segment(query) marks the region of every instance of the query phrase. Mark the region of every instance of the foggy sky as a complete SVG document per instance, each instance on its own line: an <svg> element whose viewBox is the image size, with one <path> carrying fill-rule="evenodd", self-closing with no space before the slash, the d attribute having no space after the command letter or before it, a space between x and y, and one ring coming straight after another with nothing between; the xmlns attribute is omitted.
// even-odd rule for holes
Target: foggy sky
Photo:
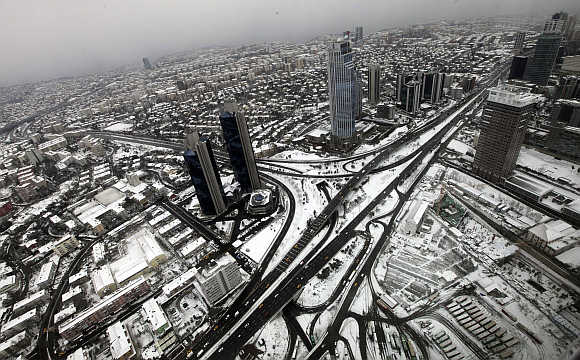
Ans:
<svg viewBox="0 0 580 360"><path fill-rule="evenodd" d="M328 33L338 33L362 24L366 33L388 27L442 19L452 19L473 16L491 16L499 14L541 14L547 17L554 11L561 9L573 11L577 0L331 0L95 0L0 0L0 86L21 82L32 81L105 70L129 63L138 64L145 55L152 59L169 53L211 45L232 45L273 40L301 41Z"/></svg>

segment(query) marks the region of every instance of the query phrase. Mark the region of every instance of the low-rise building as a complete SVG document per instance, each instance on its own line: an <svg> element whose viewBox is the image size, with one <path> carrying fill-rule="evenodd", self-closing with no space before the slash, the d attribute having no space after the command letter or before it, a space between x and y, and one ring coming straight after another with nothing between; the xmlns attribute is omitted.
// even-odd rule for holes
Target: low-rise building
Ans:
<svg viewBox="0 0 580 360"><path fill-rule="evenodd" d="M54 248L54 252L60 256L63 256L76 249L79 247L79 242L74 234L67 234L60 238L55 244Z"/></svg>
<svg viewBox="0 0 580 360"><path fill-rule="evenodd" d="M39 314L36 309L33 309L7 322L3 325L1 334L5 337L11 337L22 331L29 329L33 325L38 323L39 319Z"/></svg>
<svg viewBox="0 0 580 360"><path fill-rule="evenodd" d="M117 291L104 299L92 307L85 310L69 321L59 326L58 331L64 338L70 341L82 335L83 331L95 324L113 316L125 307L146 294L151 290L149 282L143 278L140 279Z"/></svg>
<svg viewBox="0 0 580 360"><path fill-rule="evenodd" d="M30 337L28 337L26 331L21 331L21 332L10 338L0 344L0 357L3 359L16 358L19 352L23 349L30 344Z"/></svg>
<svg viewBox="0 0 580 360"><path fill-rule="evenodd" d="M67 357L66 360L92 360L88 351L82 348L80 348L78 349Z"/></svg>
<svg viewBox="0 0 580 360"><path fill-rule="evenodd" d="M67 141L65 137L60 136L53 139L47 141L38 145L38 150L44 153L50 151L58 150L67 146Z"/></svg>
<svg viewBox="0 0 580 360"><path fill-rule="evenodd" d="M41 290L18 302L14 304L13 308L13 312L15 315L19 315L25 312L44 304L49 300L50 296L47 290Z"/></svg>
<svg viewBox="0 0 580 360"><path fill-rule="evenodd" d="M125 325L121 322L117 322L107 328L107 333L109 340L109 344L111 355L114 360L127 360L135 358L136 354L134 345L130 335Z"/></svg>
<svg viewBox="0 0 580 360"><path fill-rule="evenodd" d="M403 227L404 231L410 233L416 233L420 227L423 221L426 212L429 206L428 202L419 200L414 200L411 206L410 206L408 214Z"/></svg>
<svg viewBox="0 0 580 360"><path fill-rule="evenodd" d="M48 261L42 266L36 281L36 286L40 289L45 289L52 285L57 266L54 262Z"/></svg>
<svg viewBox="0 0 580 360"><path fill-rule="evenodd" d="M218 259L214 260L205 268L198 271L196 285L197 289L203 296L207 303L211 306L215 305L233 290L243 282L237 262L231 256L225 255Z"/></svg>
<svg viewBox="0 0 580 360"><path fill-rule="evenodd" d="M536 247L550 255L557 255L577 245L580 240L580 230L578 230L569 224L561 220L551 220L532 227L526 232L526 240L535 245Z"/></svg>
<svg viewBox="0 0 580 360"><path fill-rule="evenodd" d="M88 273L86 269L84 269L69 277L69 284L70 286L74 286L79 285L88 281L89 277Z"/></svg>
<svg viewBox="0 0 580 360"><path fill-rule="evenodd" d="M91 274L91 276L93 287L96 293L102 298L107 294L117 290L117 285L114 278L111 270L108 264L98 269Z"/></svg>

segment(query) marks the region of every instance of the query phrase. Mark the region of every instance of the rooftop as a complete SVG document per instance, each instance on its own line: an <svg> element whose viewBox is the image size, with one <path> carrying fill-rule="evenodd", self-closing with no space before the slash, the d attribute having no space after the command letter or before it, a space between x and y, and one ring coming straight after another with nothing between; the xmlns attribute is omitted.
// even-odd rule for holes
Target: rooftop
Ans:
<svg viewBox="0 0 580 360"><path fill-rule="evenodd" d="M489 101L501 104L517 107L524 107L531 104L536 103L541 99L541 96L537 94L532 94L530 88L511 85L505 84L500 85L500 86L490 89L488 100Z"/></svg>

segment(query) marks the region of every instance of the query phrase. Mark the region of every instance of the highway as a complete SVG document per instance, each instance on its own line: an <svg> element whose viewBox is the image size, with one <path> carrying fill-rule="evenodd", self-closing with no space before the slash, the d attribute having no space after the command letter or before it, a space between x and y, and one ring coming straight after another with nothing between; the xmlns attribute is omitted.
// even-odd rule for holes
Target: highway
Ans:
<svg viewBox="0 0 580 360"><path fill-rule="evenodd" d="M249 312L226 334L225 339L220 340L207 351L212 355L200 356L207 344L197 351L197 347L192 348L193 354L202 359L223 359L231 354L236 355L235 349L240 349L250 336L261 328L269 318L279 311L282 307L292 299L296 293L307 281L318 273L327 263L355 234L354 230L358 225L376 205L392 192L402 179L410 175L422 160L431 150L455 124L450 121L440 132L425 144L422 153L406 165L400 177L388 184L377 197L344 228L337 237L317 253L312 251L303 258L301 265L286 273L289 268L288 264L292 263L299 253L311 239L312 230L307 229L305 235L310 238L305 240L303 235L281 263L273 270L279 272L278 278L284 276L282 280L278 279L274 290L270 289L259 298ZM386 154L382 152L362 168L360 172L354 175L349 181L339 192L313 223L327 216L328 206L336 207L335 202L341 200L344 193L361 180L363 176L367 176ZM451 121L466 110L478 97L473 97L469 102L453 113ZM221 324L217 324L212 330L217 332L215 337L222 337L223 331L219 332ZM228 355L225 354L223 349L228 349Z"/></svg>

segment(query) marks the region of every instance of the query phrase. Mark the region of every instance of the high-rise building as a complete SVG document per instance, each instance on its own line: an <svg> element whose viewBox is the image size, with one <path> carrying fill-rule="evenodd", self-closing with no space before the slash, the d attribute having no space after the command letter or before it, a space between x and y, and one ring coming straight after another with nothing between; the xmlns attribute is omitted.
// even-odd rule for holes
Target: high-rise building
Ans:
<svg viewBox="0 0 580 360"><path fill-rule="evenodd" d="M514 43L514 50L518 53L522 51L523 49L524 44L525 40L526 32L517 32L515 36Z"/></svg>
<svg viewBox="0 0 580 360"><path fill-rule="evenodd" d="M567 75L569 76L564 76L560 78L560 83L558 91L558 95L560 98L567 99L580 98L580 82L577 76Z"/></svg>
<svg viewBox="0 0 580 360"><path fill-rule="evenodd" d="M355 41L361 41L363 38L363 27L361 26L356 26L355 29Z"/></svg>
<svg viewBox="0 0 580 360"><path fill-rule="evenodd" d="M528 119L538 99L538 95L531 94L529 88L503 84L498 87L490 89L489 95L482 116L482 126L477 145L473 168L473 172L493 182L502 182L508 177L515 167L519 152L525 136Z"/></svg>
<svg viewBox="0 0 580 360"><path fill-rule="evenodd" d="M368 99L371 104L377 104L380 100L380 73L381 69L379 65L374 64L369 66L368 71Z"/></svg>
<svg viewBox="0 0 580 360"><path fill-rule="evenodd" d="M404 86L408 83L416 79L414 75L407 74L403 73L397 75L396 94L397 102L401 102L401 98L403 91Z"/></svg>
<svg viewBox="0 0 580 360"><path fill-rule="evenodd" d="M145 69L149 70L153 69L153 67L150 62L150 60L146 57L142 58Z"/></svg>
<svg viewBox="0 0 580 360"><path fill-rule="evenodd" d="M562 99L555 102L554 107L552 111L551 118L550 130L547 143L547 147L552 151L565 154L570 157L580 158L580 101L574 100L564 100Z"/></svg>
<svg viewBox="0 0 580 360"><path fill-rule="evenodd" d="M225 195L214 156L209 139L205 137L201 137L195 145L195 149L187 149L184 154L184 158L193 184L195 188L200 207L203 213L207 215L216 215L226 210Z"/></svg>
<svg viewBox="0 0 580 360"><path fill-rule="evenodd" d="M260 188L261 186L254 153L245 118L243 112L239 111L236 103L225 103L222 112L219 117L227 150L229 154L232 167L234 171L234 176L239 183L243 192L251 192Z"/></svg>
<svg viewBox="0 0 580 360"><path fill-rule="evenodd" d="M199 141L199 134L191 127L186 127L185 130L184 147L186 151L190 150L194 151L196 145Z"/></svg>
<svg viewBox="0 0 580 360"><path fill-rule="evenodd" d="M343 139L352 137L355 130L355 119L360 118L362 110L362 106L360 90L360 77L355 68L351 46L347 40L330 43L328 51L328 80L329 102L331 126L331 132L333 139Z"/></svg>
<svg viewBox="0 0 580 360"><path fill-rule="evenodd" d="M400 101L401 101L400 106L403 110L410 114L415 115L418 111L420 106L421 92L421 83L416 80L411 80L411 81L402 86Z"/></svg>
<svg viewBox="0 0 580 360"><path fill-rule="evenodd" d="M443 73L432 72L428 73L422 74L422 88L421 86L422 94L422 99L430 102L434 104L440 102L443 95L443 91L445 79L445 74Z"/></svg>
<svg viewBox="0 0 580 360"><path fill-rule="evenodd" d="M560 50L560 45L563 38L563 33L566 29L567 21L567 13L558 13L545 23L544 31L539 37L536 43L534 57L528 61L525 72L524 79L541 86L547 85L548 80L551 74Z"/></svg>
<svg viewBox="0 0 580 360"><path fill-rule="evenodd" d="M508 79L512 79L523 80L528 59L528 57L526 56L514 56L512 60L512 62Z"/></svg>
<svg viewBox="0 0 580 360"><path fill-rule="evenodd" d="M565 33L568 28L568 14L564 12L560 12L553 15L551 19L549 19L545 22L544 29L544 33L561 33L561 34Z"/></svg>

